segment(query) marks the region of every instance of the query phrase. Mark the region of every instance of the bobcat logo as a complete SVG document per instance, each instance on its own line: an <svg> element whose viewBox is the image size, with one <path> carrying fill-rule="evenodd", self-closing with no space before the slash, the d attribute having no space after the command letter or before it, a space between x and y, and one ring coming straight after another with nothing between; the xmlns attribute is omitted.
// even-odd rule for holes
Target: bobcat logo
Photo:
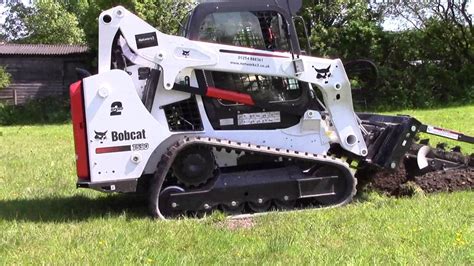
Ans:
<svg viewBox="0 0 474 266"><path fill-rule="evenodd" d="M329 72L331 65L330 65L326 68L318 69L313 66L312 65L313 69L317 72L316 78L319 79L325 79L331 77L331 73Z"/></svg>
<svg viewBox="0 0 474 266"><path fill-rule="evenodd" d="M190 54L190 50L186 51L187 50L182 50L182 54L186 59Z"/></svg>
<svg viewBox="0 0 474 266"><path fill-rule="evenodd" d="M98 132L94 130L95 134L95 139L97 140L101 140L101 141L106 139L106 133L109 131L102 132Z"/></svg>

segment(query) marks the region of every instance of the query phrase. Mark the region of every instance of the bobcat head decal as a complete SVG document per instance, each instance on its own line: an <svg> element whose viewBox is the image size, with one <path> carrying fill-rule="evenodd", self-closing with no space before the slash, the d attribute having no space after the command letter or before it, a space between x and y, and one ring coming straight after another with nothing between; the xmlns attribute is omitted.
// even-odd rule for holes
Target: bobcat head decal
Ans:
<svg viewBox="0 0 474 266"><path fill-rule="evenodd" d="M185 51L187 50L182 50L182 54L186 59L190 54L190 50Z"/></svg>
<svg viewBox="0 0 474 266"><path fill-rule="evenodd" d="M95 139L98 140L105 140L106 138L106 133L109 131L102 132L98 132L94 130L95 134Z"/></svg>
<svg viewBox="0 0 474 266"><path fill-rule="evenodd" d="M312 66L313 68L316 72L317 73L316 78L319 79L325 79L330 77L331 75L331 73L329 71L331 66L330 64L327 68L317 69L316 67Z"/></svg>

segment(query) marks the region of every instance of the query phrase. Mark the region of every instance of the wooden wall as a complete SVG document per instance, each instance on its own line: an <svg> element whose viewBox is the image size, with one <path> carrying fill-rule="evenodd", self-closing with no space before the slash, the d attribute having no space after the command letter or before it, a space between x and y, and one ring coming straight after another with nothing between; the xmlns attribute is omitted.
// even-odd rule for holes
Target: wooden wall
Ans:
<svg viewBox="0 0 474 266"><path fill-rule="evenodd" d="M75 68L78 67L89 69L89 60L86 55L66 56L44 56L12 55L0 55L0 65L5 66L7 70L12 76L12 82L10 86L4 89L0 90L0 96L1 102L5 102L8 104L15 104L13 97L16 93L16 104L22 105L30 99L39 98L47 96L67 97L69 84L77 80Z"/></svg>

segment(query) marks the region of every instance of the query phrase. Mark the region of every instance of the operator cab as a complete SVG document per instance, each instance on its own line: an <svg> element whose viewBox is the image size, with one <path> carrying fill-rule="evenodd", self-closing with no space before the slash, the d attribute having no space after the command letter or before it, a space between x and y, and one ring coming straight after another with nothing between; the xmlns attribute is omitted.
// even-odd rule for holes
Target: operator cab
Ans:
<svg viewBox="0 0 474 266"><path fill-rule="evenodd" d="M301 1L282 1L282 5L275 1L232 1L208 2L200 4L189 14L180 34L188 39L272 51L301 53L292 17L301 7ZM297 124L310 103L311 93L307 84L294 79L248 74L239 74L214 71L197 71L196 75L199 83L223 89L249 94L254 98L265 103L265 106L249 106L233 102L205 97L203 99L207 114L214 129L230 130L239 129L265 129L284 128ZM237 122L237 114L265 112L267 111L279 112L279 118L270 122L247 125L232 125L220 123L221 119L234 116Z"/></svg>

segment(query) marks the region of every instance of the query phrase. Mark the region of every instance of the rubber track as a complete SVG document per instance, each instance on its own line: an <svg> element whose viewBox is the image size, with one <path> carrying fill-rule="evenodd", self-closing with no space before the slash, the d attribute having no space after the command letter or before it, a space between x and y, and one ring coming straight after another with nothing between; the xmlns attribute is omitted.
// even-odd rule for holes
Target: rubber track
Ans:
<svg viewBox="0 0 474 266"><path fill-rule="evenodd" d="M162 156L157 166L157 169L150 184L151 187L149 195L149 210L154 218L166 219L159 210L159 196L163 183L170 168L178 152L187 146L198 144L207 145L218 148L222 148L241 151L261 153L276 156L298 159L310 160L320 163L325 163L331 165L336 165L346 170L353 180L353 185L351 193L344 200L337 204L331 205L326 207L337 207L349 203L352 199L356 192L357 179L354 176L355 170L351 169L347 163L341 159L331 156L321 155L305 152L300 152L287 149L282 149L265 146L213 138L193 137L185 137L170 147Z"/></svg>

